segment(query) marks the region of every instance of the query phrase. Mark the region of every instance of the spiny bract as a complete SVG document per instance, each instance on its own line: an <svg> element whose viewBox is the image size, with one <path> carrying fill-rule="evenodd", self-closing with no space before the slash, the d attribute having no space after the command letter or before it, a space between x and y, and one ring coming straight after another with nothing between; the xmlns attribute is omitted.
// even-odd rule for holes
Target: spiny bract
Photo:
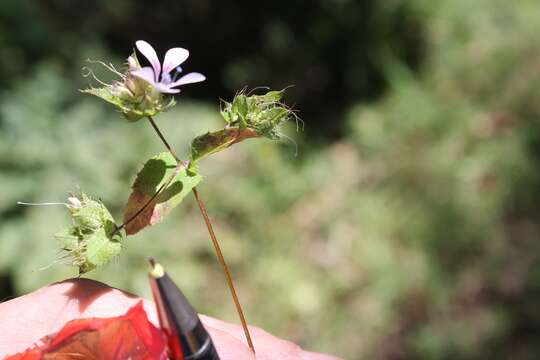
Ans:
<svg viewBox="0 0 540 360"><path fill-rule="evenodd" d="M67 206L71 214L73 225L58 232L55 237L59 242L61 248L69 259L70 264L79 268L79 273L82 274L106 264L119 254L122 248L122 236L117 227L112 216L102 202L97 200L92 199L84 193L69 198Z"/></svg>

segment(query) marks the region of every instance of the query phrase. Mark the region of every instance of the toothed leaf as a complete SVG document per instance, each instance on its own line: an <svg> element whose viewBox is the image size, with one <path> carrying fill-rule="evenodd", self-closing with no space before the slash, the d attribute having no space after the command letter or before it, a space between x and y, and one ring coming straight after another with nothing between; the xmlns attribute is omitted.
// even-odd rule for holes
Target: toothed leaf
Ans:
<svg viewBox="0 0 540 360"><path fill-rule="evenodd" d="M214 153L224 150L233 144L241 141L245 139L258 136L255 132L249 129L241 130L237 128L226 128L224 129L207 133L197 137L192 141L190 159L192 163L194 163L203 158Z"/></svg>
<svg viewBox="0 0 540 360"><path fill-rule="evenodd" d="M105 228L101 228L89 235L85 242L87 242L86 249L86 255L87 263L92 266L95 267L103 266L109 262L111 258L119 255L121 250L121 243L116 241L110 241L110 239Z"/></svg>
<svg viewBox="0 0 540 360"><path fill-rule="evenodd" d="M171 154L167 152L163 152L146 162L137 176L132 188L132 192L129 198L124 211L124 221L127 224L125 228L128 235L135 234L147 226L152 225L162 220L173 208L177 206L192 189L202 180L201 176L191 169L187 170L183 165L177 166L176 161ZM158 191L162 186L163 188L160 194L155 196ZM146 204L150 204L144 208L144 210L137 214Z"/></svg>

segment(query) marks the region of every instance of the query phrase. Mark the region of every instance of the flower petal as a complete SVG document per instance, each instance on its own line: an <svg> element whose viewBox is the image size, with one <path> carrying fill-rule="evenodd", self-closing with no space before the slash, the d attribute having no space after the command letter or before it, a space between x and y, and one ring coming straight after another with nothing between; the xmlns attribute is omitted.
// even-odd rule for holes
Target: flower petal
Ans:
<svg viewBox="0 0 540 360"><path fill-rule="evenodd" d="M144 67L142 68L137 70L131 71L131 74L147 82L152 85L155 85L155 77L154 70L150 67Z"/></svg>
<svg viewBox="0 0 540 360"><path fill-rule="evenodd" d="M205 80L206 78L205 76L201 74L196 72L192 72L185 75L176 81L168 85L170 87L174 87L186 84L193 83L201 82Z"/></svg>
<svg viewBox="0 0 540 360"><path fill-rule="evenodd" d="M181 91L178 89L173 89L172 86L161 83L159 83L155 84L155 86L158 91L162 93L173 94L179 93Z"/></svg>
<svg viewBox="0 0 540 360"><path fill-rule="evenodd" d="M161 71L161 67L160 62L155 51L151 45L145 41L139 39L136 43L137 49L145 56L152 66L154 73L154 77L155 81L159 80L158 78Z"/></svg>
<svg viewBox="0 0 540 360"><path fill-rule="evenodd" d="M189 51L186 49L177 47L179 48L171 48L166 52L163 64L163 73L168 73L170 72L179 65L183 63L189 56Z"/></svg>

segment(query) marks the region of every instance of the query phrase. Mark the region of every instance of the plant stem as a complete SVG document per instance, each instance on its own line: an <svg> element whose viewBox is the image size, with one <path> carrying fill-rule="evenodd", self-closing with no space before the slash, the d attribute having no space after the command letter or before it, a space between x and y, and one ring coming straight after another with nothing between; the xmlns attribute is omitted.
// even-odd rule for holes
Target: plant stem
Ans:
<svg viewBox="0 0 540 360"><path fill-rule="evenodd" d="M230 272L224 258L218 241L204 204L200 198L196 186L192 190L198 205L200 211L203 217L215 249L218 260L222 268L238 314L240 319L247 342L254 354L255 351L244 314L237 295L235 289Z"/></svg>
<svg viewBox="0 0 540 360"><path fill-rule="evenodd" d="M165 138L164 136L151 116L148 116L148 121L149 119L150 123L161 140L164 144L167 149L178 163L182 163L182 162L176 154Z"/></svg>
<svg viewBox="0 0 540 360"><path fill-rule="evenodd" d="M243 311L242 307L238 298L231 275L223 255L205 206L203 202L200 198L196 187L193 187L192 191L197 202L201 214L205 222L209 234L215 249L216 255L224 273L228 287L232 296L238 315L240 319L244 334L249 347L255 354L255 350ZM179 165L184 163L176 154L170 145L167 141L155 122L152 117L148 116L148 120L167 149L177 162ZM143 209L134 216L134 218L145 209ZM147 206L147 203L143 208Z"/></svg>

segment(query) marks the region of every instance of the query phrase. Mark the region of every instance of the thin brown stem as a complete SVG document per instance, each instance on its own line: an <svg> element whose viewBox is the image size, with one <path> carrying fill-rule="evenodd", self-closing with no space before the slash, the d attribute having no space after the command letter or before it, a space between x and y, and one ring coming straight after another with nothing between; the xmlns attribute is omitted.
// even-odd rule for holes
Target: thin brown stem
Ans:
<svg viewBox="0 0 540 360"><path fill-rule="evenodd" d="M151 116L147 116L150 123L161 140L164 144L167 149L178 163L182 163L182 162L176 154L175 152L167 141L155 122Z"/></svg>
<svg viewBox="0 0 540 360"><path fill-rule="evenodd" d="M224 258L218 241L204 204L200 198L196 186L192 190L198 205L200 211L203 217L215 249L218 259L223 271L237 311L240 319L247 342L254 354L255 351L246 321L231 277L230 272Z"/></svg>
<svg viewBox="0 0 540 360"><path fill-rule="evenodd" d="M227 284L233 299L248 345L254 354L255 352L254 347L244 314L234 286L231 275L223 255L212 225L204 204L200 198L196 186L192 190L201 214L204 220L215 250L219 262L221 266L226 279ZM152 117L148 116L149 121L157 134L167 149L177 162L179 164L185 164L176 154L165 138L164 136L157 126ZM134 218L138 215L137 213Z"/></svg>

